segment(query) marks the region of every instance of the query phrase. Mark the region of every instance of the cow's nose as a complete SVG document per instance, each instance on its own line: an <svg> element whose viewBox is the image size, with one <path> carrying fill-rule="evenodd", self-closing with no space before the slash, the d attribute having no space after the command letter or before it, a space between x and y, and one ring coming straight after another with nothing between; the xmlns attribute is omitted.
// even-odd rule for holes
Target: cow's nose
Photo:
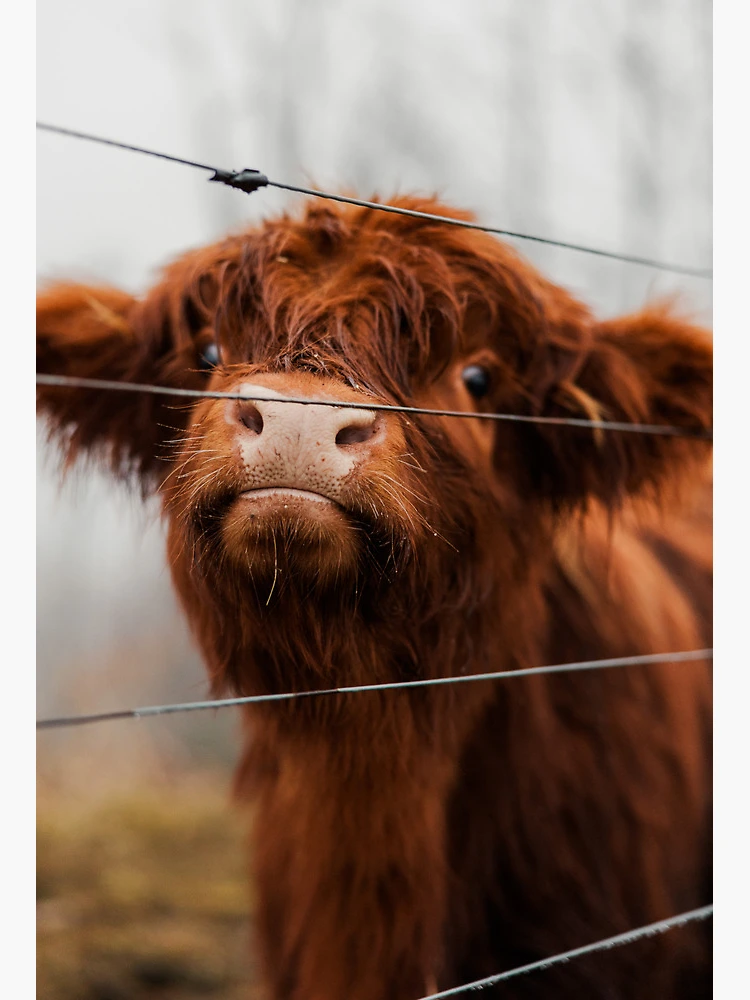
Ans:
<svg viewBox="0 0 750 1000"><path fill-rule="evenodd" d="M377 415L373 411L349 407L342 409L332 405L310 404L297 404L283 401L283 396L270 400L239 400L236 414L239 422L253 435L284 433L294 430L298 433L303 430L319 437L319 447L351 447L366 443L372 439L376 432Z"/></svg>
<svg viewBox="0 0 750 1000"><path fill-rule="evenodd" d="M379 413L363 408L339 407L320 403L304 404L292 402L281 393L268 387L244 383L239 390L257 398L236 401L227 412L227 417L235 426L245 467L253 470L253 478L274 485L313 489L316 483L327 493L337 493L342 480L354 466L366 458L372 448L385 434L385 422Z"/></svg>

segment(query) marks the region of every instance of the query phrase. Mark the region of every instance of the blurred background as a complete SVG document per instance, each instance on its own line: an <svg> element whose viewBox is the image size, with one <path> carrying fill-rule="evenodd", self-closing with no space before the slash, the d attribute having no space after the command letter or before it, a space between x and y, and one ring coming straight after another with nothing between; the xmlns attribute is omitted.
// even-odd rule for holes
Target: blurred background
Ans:
<svg viewBox="0 0 750 1000"><path fill-rule="evenodd" d="M277 0L272 4L246 0L132 0L118 5L86 0L38 0L38 119L228 168L257 167L276 180L386 197L398 192L434 193L503 228L703 267L711 262L711 0L443 0ZM228 710L41 733L38 742L40 840L39 996L53 998L245 996L253 973L246 946L251 916L243 871L241 822L226 807L237 740L235 716ZM60 477L59 457L40 428L37 477L38 715L45 716L202 698L206 690L201 666L170 589L157 508L84 466ZM263 190L250 196L215 185L200 171L68 138L38 133L38 282L61 278L114 284L139 293L171 257L295 203L292 195ZM606 316L638 307L651 298L675 293L686 311L709 324L711 283L517 240L516 246L553 280L570 288Z"/></svg>

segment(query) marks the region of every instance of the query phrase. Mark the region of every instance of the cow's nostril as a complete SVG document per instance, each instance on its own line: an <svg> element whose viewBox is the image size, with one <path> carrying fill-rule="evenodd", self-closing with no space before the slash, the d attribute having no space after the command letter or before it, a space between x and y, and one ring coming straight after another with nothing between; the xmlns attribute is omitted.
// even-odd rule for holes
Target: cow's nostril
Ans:
<svg viewBox="0 0 750 1000"><path fill-rule="evenodd" d="M244 401L240 404L239 417L241 423L250 430L259 435L262 432L264 424L262 416L258 409L250 401Z"/></svg>
<svg viewBox="0 0 750 1000"><path fill-rule="evenodd" d="M371 438L375 432L375 421L367 424L352 424L344 427L339 430L336 436L335 442L337 446L341 446L364 443Z"/></svg>

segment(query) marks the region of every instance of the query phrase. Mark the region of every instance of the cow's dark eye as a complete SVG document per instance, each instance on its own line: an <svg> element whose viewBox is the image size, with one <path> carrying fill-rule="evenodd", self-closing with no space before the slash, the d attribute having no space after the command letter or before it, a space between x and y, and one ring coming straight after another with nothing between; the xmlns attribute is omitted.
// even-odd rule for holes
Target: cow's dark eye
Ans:
<svg viewBox="0 0 750 1000"><path fill-rule="evenodd" d="M199 366L202 371L209 371L217 366L220 361L220 357L217 345L212 341L201 351Z"/></svg>
<svg viewBox="0 0 750 1000"><path fill-rule="evenodd" d="M473 364L467 366L462 373L462 379L468 391L474 399L480 399L487 395L491 386L491 375L486 367L479 365Z"/></svg>

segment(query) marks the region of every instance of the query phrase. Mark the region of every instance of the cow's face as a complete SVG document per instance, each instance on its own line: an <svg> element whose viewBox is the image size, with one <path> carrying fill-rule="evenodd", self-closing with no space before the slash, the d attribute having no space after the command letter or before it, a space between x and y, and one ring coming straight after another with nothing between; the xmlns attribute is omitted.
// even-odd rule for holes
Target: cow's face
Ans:
<svg viewBox="0 0 750 1000"><path fill-rule="evenodd" d="M551 519L593 498L614 504L627 494L661 483L702 451L693 441L375 410L374 405L391 404L470 412L556 415L707 427L710 422L711 349L703 333L657 310L598 326L584 307L540 277L508 248L481 234L370 211L311 207L299 222L286 218L179 259L142 303L108 290L59 287L40 300L40 369L236 393L255 398L190 401L49 388L41 401L59 429L72 427L72 451L107 443L116 468L127 458L162 492L170 529L170 559L180 589L218 595L213 612L254 602L260 609L289 591L310 602L338 593L356 606L373 593L398 593L415 606L420 596L477 603L493 575L509 585L533 562ZM446 213L443 207L409 200L406 205Z"/></svg>
<svg viewBox="0 0 750 1000"><path fill-rule="evenodd" d="M315 591L346 588L354 599L362 588L394 585L399 579L424 588L424 580L408 572L420 566L427 572L449 574L441 565L460 559L478 560L477 545L505 526L518 541L521 515L516 492L500 482L493 461L498 429L490 422L384 411L368 407L391 404L469 412L485 409L499 378L499 361L490 348L455 342L449 355L420 366L418 357L406 360L397 380L369 366L356 342L340 343L333 332L317 334L311 346L290 354L256 357L251 337L226 344L218 333L205 352L218 359L205 387L254 398L207 400L194 407L183 439L175 441L174 467L162 485L175 559L200 576L231 573L264 602L293 586L313 596ZM369 353L376 353L377 328L371 331L355 300L343 322L359 331Z"/></svg>
<svg viewBox="0 0 750 1000"><path fill-rule="evenodd" d="M162 486L170 525L172 558L184 578L229 577L253 600L268 604L292 590L315 598L333 590L361 606L365 594L410 590L407 598L435 601L436 580L456 588L456 564L477 568L490 554L505 567L523 564L523 542L536 540L541 509L522 493L509 431L490 421L384 411L371 408L389 404L470 413L529 408L514 370L528 349L521 331L539 307L534 279L509 252L489 241L499 257L489 263L470 256L461 233L443 249L411 222L395 235L393 221L359 215L359 225L327 210L310 212L302 224L282 221L236 241L232 266L221 269L210 258L202 269L177 269L169 279L193 312L195 347L203 360L205 388L254 398L205 400L192 408L184 437L175 441L174 468Z"/></svg>

